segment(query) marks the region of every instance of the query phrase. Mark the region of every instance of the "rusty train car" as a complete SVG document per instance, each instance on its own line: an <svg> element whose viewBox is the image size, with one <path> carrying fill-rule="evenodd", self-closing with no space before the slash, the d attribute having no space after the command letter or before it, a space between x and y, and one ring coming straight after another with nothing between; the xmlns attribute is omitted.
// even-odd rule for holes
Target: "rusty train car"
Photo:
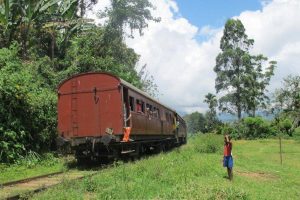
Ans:
<svg viewBox="0 0 300 200"><path fill-rule="evenodd" d="M142 153L149 151L159 151L183 144L185 144L187 139L186 124L176 111L166 106L154 99L144 92L127 82L111 74L98 72L96 73L84 73L73 76L61 83L58 88L58 130L59 138L71 146L78 161L99 159L106 158L117 158L124 155L138 156Z"/></svg>

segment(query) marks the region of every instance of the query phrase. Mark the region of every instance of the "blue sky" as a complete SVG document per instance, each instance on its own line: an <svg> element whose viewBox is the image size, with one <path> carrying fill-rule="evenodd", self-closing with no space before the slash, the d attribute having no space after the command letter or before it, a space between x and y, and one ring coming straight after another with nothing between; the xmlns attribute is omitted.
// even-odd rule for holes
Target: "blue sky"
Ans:
<svg viewBox="0 0 300 200"><path fill-rule="evenodd" d="M222 27L225 23L227 19L232 17L237 16L242 12L246 10L252 11L261 9L262 5L261 0L176 0L177 4L179 8L179 11L182 17L186 18L194 25L198 27L202 27L208 25L214 28Z"/></svg>

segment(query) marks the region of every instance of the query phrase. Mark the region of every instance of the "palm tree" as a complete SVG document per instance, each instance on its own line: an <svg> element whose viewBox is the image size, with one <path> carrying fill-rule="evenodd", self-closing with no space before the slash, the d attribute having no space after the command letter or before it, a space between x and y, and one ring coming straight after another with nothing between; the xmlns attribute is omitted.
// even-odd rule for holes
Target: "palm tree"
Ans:
<svg viewBox="0 0 300 200"><path fill-rule="evenodd" d="M0 38L4 42L0 47L9 47L14 40L21 44L22 56L27 57L28 46L30 43L30 35L33 30L41 31L49 35L51 39L51 43L49 49L51 49L50 57L53 58L53 52L56 41L55 36L60 33L64 38L62 42L71 37L70 34L74 33L74 30L78 30L79 26L78 25L80 21L78 20L77 11L78 0L63 0L65 1L57 0L0 0L0 31L2 28L4 39ZM42 37L39 34L38 37Z"/></svg>
<svg viewBox="0 0 300 200"><path fill-rule="evenodd" d="M208 104L210 111L212 111L216 112L215 109L217 105L217 99L215 95L211 93L208 93L205 97L204 102Z"/></svg>

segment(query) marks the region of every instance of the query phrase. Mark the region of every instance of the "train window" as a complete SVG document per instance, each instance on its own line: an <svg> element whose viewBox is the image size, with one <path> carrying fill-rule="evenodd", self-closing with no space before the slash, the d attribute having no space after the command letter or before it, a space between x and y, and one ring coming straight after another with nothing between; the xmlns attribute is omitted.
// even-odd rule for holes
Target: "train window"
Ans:
<svg viewBox="0 0 300 200"><path fill-rule="evenodd" d="M133 111L134 111L134 98L130 96L129 99L130 110Z"/></svg>
<svg viewBox="0 0 300 200"><path fill-rule="evenodd" d="M145 104L142 100L141 102L141 108L143 113L145 113L145 106L144 108Z"/></svg>
<svg viewBox="0 0 300 200"><path fill-rule="evenodd" d="M136 111L140 113L142 112L142 104L141 100L138 100L137 98L136 103Z"/></svg>
<svg viewBox="0 0 300 200"><path fill-rule="evenodd" d="M158 110L155 106L153 109L153 116L157 118L158 118Z"/></svg>
<svg viewBox="0 0 300 200"><path fill-rule="evenodd" d="M146 106L146 108L150 111L154 110L152 109L152 105L151 105L147 103Z"/></svg>

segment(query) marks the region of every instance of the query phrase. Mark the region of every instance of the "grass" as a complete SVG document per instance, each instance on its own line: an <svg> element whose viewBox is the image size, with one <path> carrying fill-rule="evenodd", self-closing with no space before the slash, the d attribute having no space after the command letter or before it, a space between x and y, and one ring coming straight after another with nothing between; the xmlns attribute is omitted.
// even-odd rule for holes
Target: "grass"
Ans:
<svg viewBox="0 0 300 200"><path fill-rule="evenodd" d="M0 184L7 182L19 180L23 179L42 175L46 174L51 173L62 171L66 169L66 165L65 167L66 161L62 158L56 158L51 154L46 154L42 156L39 156L35 154L26 157L18 162L19 163L9 165L7 164L0 164Z"/></svg>
<svg viewBox="0 0 300 200"><path fill-rule="evenodd" d="M34 196L33 199L298 199L300 195L300 142L292 140L283 140L283 165L280 164L279 149L278 140L274 139L246 141L233 141L234 171L234 179L231 183L226 177L226 171L222 166L222 137L210 135L201 135L190 139L186 145L172 151L140 160L133 163L115 163L114 167L102 170L95 176L74 182L67 181L60 185Z"/></svg>

